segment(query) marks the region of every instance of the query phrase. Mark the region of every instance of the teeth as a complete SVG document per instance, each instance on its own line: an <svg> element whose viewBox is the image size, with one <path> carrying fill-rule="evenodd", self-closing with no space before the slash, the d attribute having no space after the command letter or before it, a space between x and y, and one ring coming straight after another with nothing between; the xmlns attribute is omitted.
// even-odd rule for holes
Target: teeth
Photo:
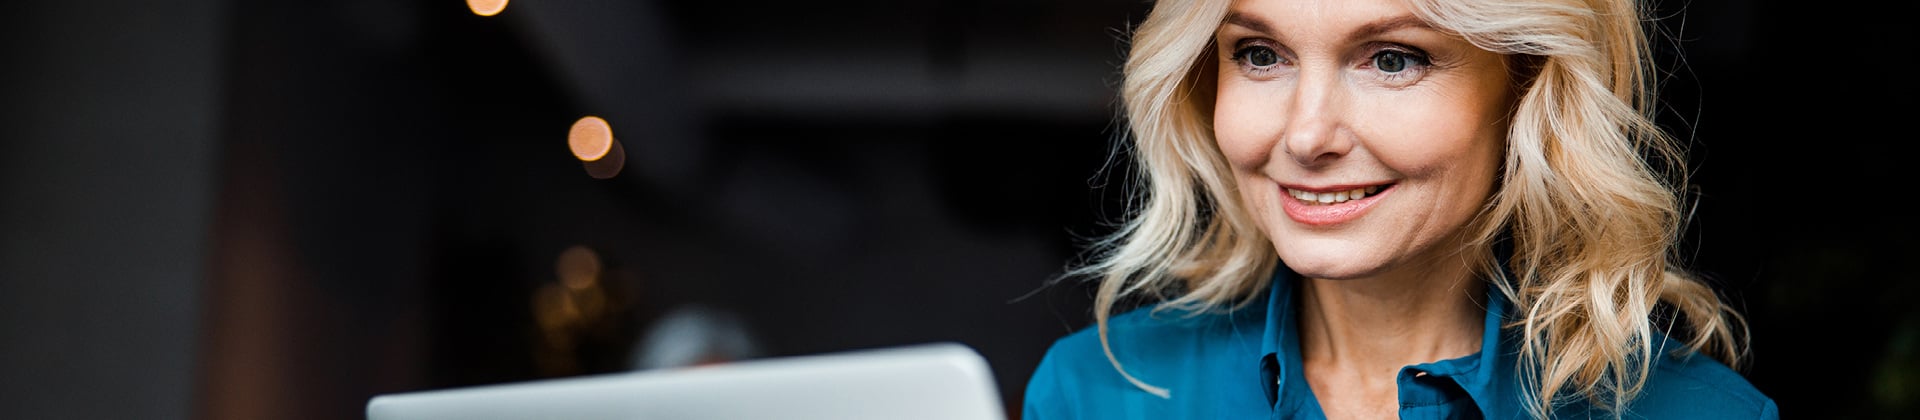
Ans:
<svg viewBox="0 0 1920 420"><path fill-rule="evenodd" d="M1317 193L1291 189L1287 189L1287 193L1296 199L1311 204L1329 204L1340 203L1352 200L1357 200L1378 192L1380 188L1379 186L1371 186L1345 191L1340 191L1324 193Z"/></svg>

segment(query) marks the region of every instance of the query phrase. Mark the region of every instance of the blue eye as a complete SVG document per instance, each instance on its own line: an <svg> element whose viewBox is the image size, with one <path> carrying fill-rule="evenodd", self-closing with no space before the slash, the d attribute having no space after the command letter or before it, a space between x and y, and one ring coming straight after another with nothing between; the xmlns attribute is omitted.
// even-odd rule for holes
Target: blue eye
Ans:
<svg viewBox="0 0 1920 420"><path fill-rule="evenodd" d="M1249 46L1236 51L1233 58L1249 65L1257 67L1266 67L1278 64L1279 58L1278 54L1270 48L1262 46Z"/></svg>
<svg viewBox="0 0 1920 420"><path fill-rule="evenodd" d="M1372 58L1372 65L1377 69L1386 73L1401 73L1410 67L1428 64L1425 58L1402 51L1386 50L1376 53Z"/></svg>

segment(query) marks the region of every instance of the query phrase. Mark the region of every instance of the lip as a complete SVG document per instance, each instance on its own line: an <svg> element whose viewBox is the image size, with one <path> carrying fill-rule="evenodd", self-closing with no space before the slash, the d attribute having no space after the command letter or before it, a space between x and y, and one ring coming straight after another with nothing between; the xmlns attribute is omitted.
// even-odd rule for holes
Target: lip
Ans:
<svg viewBox="0 0 1920 420"><path fill-rule="evenodd" d="M1284 212L1295 222L1312 226L1332 226L1352 221L1361 217L1384 197L1392 192L1397 184L1377 184L1373 185L1347 185L1312 187L1279 185ZM1336 204L1318 205L1307 205L1288 194L1287 189L1315 192L1347 191L1376 185L1382 189L1359 200L1351 200Z"/></svg>

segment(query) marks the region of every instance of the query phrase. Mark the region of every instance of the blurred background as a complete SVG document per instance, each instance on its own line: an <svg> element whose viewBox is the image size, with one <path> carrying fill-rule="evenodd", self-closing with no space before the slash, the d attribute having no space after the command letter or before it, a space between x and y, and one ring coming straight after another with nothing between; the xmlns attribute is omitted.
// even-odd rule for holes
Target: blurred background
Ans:
<svg viewBox="0 0 1920 420"><path fill-rule="evenodd" d="M907 2L430 0L90 2L14 0L0 16L0 418L362 419L365 400L377 394L942 341L968 343L988 358L1010 413L1017 415L1025 380L1051 341L1089 323L1089 291L1076 283L1046 286L1124 211L1126 161L1113 158L1115 84L1125 30L1151 7L1140 0L946 0ZM1780 1L1693 0L1661 2L1664 123L1692 142L1697 201L1685 254L1752 322L1751 380L1791 417L1912 418L1920 415L1920 281L1906 265L1920 250L1910 210L1894 204L1911 137L1913 34L1903 15Z"/></svg>

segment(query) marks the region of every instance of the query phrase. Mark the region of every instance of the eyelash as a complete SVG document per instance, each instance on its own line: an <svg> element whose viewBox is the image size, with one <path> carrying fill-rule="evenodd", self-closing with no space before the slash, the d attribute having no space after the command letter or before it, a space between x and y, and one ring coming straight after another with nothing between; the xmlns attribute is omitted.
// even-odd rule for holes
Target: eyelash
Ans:
<svg viewBox="0 0 1920 420"><path fill-rule="evenodd" d="M1372 67L1385 54L1391 53L1400 55L1410 62L1408 67L1399 72L1389 73L1381 72L1389 81L1398 81L1423 75L1434 66L1429 55L1423 52L1407 47L1397 46L1382 48L1367 56L1366 67Z"/></svg>
<svg viewBox="0 0 1920 420"><path fill-rule="evenodd" d="M1382 54L1393 53L1403 55L1411 67L1399 72L1391 73L1380 73L1389 81L1400 81L1407 78L1421 75L1435 67L1430 55L1416 48L1398 44L1389 44L1375 48L1374 52L1367 55L1363 67L1372 68ZM1253 75L1263 75L1273 68L1259 68L1248 62L1249 55L1258 48L1274 49L1266 45L1241 41L1229 58L1246 72ZM1284 57L1276 57L1280 64L1290 61ZM1277 55L1279 51L1273 51Z"/></svg>
<svg viewBox="0 0 1920 420"><path fill-rule="evenodd" d="M1240 66L1245 71L1256 74L1263 73L1271 69L1264 69L1253 66L1248 62L1248 55L1252 53L1256 48L1265 48L1271 50L1273 49L1264 45L1256 44L1250 44L1243 41L1230 56L1230 60ZM1282 62L1288 61L1286 58L1282 57L1275 57ZM1278 55L1277 51L1273 52Z"/></svg>

